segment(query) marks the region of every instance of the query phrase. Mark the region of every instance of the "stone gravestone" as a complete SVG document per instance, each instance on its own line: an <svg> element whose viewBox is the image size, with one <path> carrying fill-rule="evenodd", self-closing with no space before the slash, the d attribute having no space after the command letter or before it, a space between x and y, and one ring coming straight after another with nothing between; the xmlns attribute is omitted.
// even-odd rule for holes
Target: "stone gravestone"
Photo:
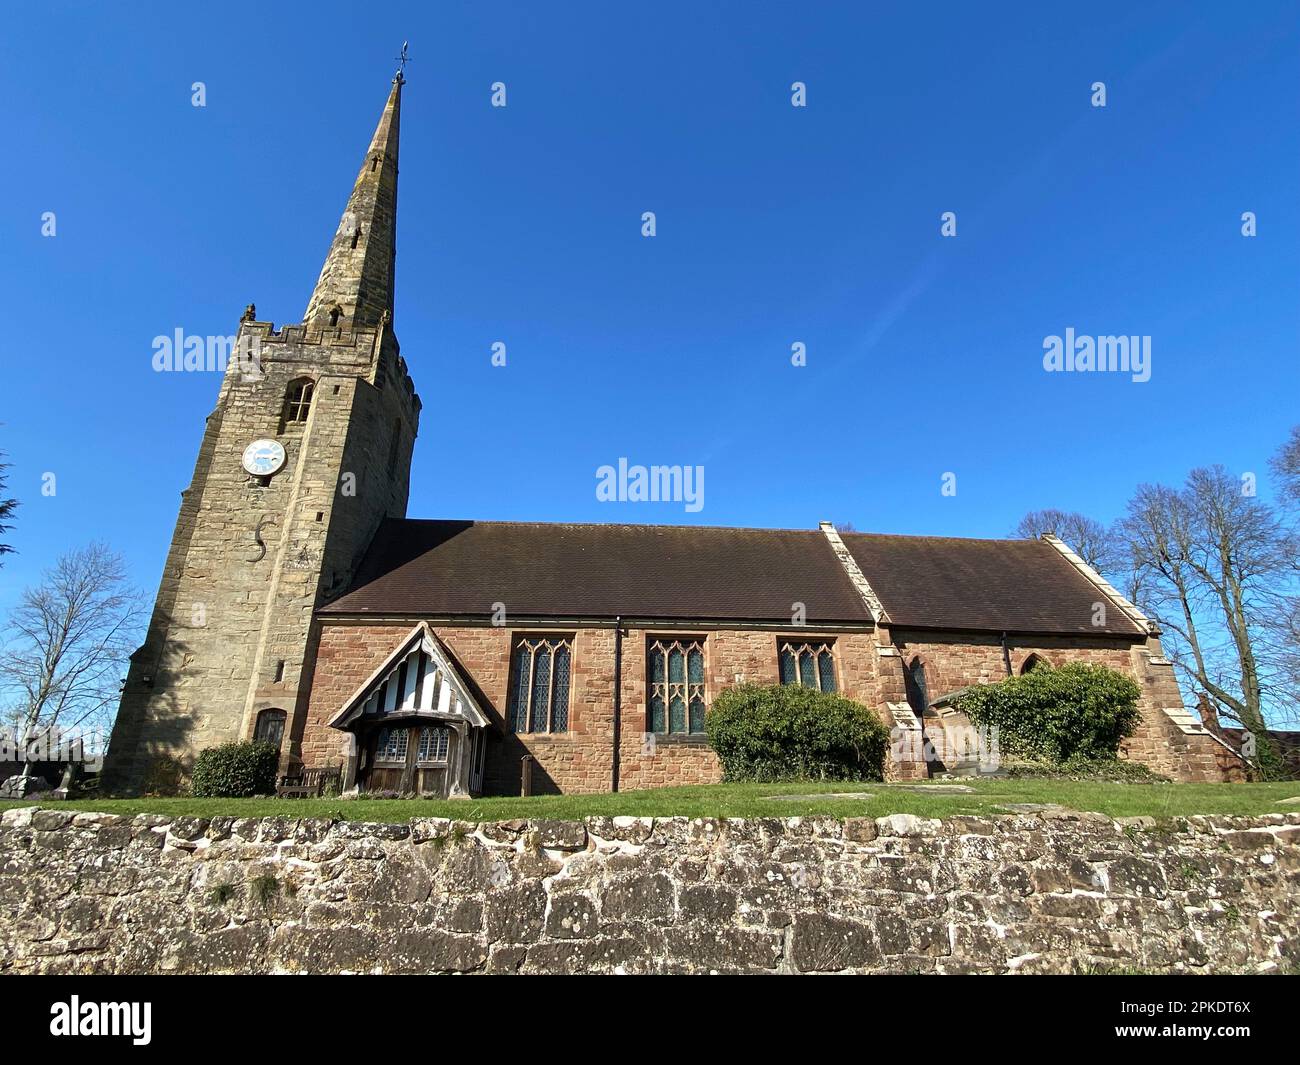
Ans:
<svg viewBox="0 0 1300 1065"><path fill-rule="evenodd" d="M46 780L40 776L20 775L9 776L0 786L0 799L21 799L37 793L50 791L50 786Z"/></svg>

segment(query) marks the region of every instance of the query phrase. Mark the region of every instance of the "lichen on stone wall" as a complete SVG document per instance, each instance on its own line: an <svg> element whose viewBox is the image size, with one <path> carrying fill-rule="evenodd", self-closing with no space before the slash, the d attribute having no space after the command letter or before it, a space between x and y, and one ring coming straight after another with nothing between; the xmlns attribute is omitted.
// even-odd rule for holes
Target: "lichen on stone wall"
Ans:
<svg viewBox="0 0 1300 1065"><path fill-rule="evenodd" d="M1300 860L1300 814L1115 821L1102 815L1053 811L1000 817L719 819L633 818L475 823L420 818L398 825L292 818L121 816L22 807L0 817L0 972L91 973L319 972L436 973L514 972L745 973L1064 972L1113 967L1172 971L1265 971L1294 969L1300 949L1300 925L1292 901Z"/></svg>

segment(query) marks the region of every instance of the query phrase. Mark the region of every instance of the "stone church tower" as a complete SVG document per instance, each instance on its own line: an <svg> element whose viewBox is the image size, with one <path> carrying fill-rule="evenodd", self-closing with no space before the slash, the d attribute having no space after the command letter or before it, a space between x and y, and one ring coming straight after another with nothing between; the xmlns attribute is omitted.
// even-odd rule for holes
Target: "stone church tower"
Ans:
<svg viewBox="0 0 1300 1065"><path fill-rule="evenodd" d="M314 611L346 588L382 519L406 515L411 457L421 407L392 329L400 105L403 79L398 73L301 323L276 328L247 308L214 410L207 421L191 484L185 491L145 643L133 656L103 774L106 790L141 790L189 768L197 752L215 744L257 736L279 742L285 755L295 748L303 727L315 656Z"/></svg>

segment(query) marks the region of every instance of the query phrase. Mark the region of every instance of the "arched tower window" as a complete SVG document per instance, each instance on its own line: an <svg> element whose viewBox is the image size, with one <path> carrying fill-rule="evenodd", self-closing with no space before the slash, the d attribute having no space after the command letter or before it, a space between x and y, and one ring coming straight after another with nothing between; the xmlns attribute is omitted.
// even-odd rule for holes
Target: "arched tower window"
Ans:
<svg viewBox="0 0 1300 1065"><path fill-rule="evenodd" d="M329 323L331 327L337 327L342 313L342 307L336 306L329 312ZM353 246L355 247L355 242Z"/></svg>
<svg viewBox="0 0 1300 1065"><path fill-rule="evenodd" d="M282 423L282 428L306 422L310 413L314 390L314 382L309 378L302 378L291 382L287 389Z"/></svg>
<svg viewBox="0 0 1300 1065"><path fill-rule="evenodd" d="M269 708L261 711L257 717L254 734L254 740L271 744L278 749L281 745L287 716L285 710L277 708Z"/></svg>

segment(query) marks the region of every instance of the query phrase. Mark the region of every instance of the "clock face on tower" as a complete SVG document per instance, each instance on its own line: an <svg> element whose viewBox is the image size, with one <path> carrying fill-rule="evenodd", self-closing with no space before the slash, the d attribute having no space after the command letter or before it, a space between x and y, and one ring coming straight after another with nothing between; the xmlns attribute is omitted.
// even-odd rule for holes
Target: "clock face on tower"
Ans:
<svg viewBox="0 0 1300 1065"><path fill-rule="evenodd" d="M279 471L286 461L286 453L284 447L276 441L268 439L258 439L249 444L243 453L242 462L243 468L250 474L257 476L269 476Z"/></svg>

